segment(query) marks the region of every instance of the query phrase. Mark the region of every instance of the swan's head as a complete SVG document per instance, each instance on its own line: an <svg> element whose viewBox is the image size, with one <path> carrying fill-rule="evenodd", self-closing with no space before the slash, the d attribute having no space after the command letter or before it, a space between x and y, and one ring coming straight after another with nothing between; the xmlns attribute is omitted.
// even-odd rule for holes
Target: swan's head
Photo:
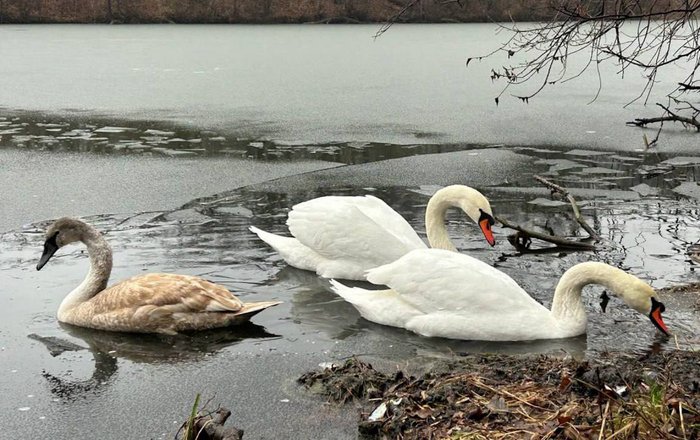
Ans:
<svg viewBox="0 0 700 440"><path fill-rule="evenodd" d="M629 278L621 289L616 292L625 301L628 306L650 318L651 322L664 334L669 335L669 331L662 318L662 314L665 310L665 306L657 298L655 290L645 282L637 278L628 274Z"/></svg>
<svg viewBox="0 0 700 440"><path fill-rule="evenodd" d="M478 191L472 188L460 185L453 186L459 188L461 196L458 205L480 228L486 240L491 246L495 246L495 239L492 231L492 227L495 223L490 203L486 197Z"/></svg>
<svg viewBox="0 0 700 440"><path fill-rule="evenodd" d="M442 246L431 237L431 230L440 224L444 229L444 217L447 210L451 207L455 207L460 209L466 213L469 218L479 226L487 241L491 246L495 245L495 240L493 235L492 228L495 222L489 201L485 196L478 191L470 187L463 185L451 185L438 190L430 199L426 211L426 226L428 230L428 237L432 247L438 247L443 249L454 250L450 242L448 246Z"/></svg>
<svg viewBox="0 0 700 440"><path fill-rule="evenodd" d="M39 271L60 248L71 243L83 240L87 225L79 219L65 217L57 220L48 228L45 237L44 249L39 262L36 267Z"/></svg>
<svg viewBox="0 0 700 440"><path fill-rule="evenodd" d="M649 317L652 323L662 332L668 336L669 332L662 318L662 314L665 310L664 305L658 300L658 296L654 289L646 282L614 266L599 262L584 262L576 265L567 270L561 278L555 292L552 308L552 312L557 315L566 314L577 307L572 307L570 301L574 296L580 301L581 289L590 284L598 284L606 287L609 292L620 298L631 308ZM607 305L607 294L603 294L601 306Z"/></svg>

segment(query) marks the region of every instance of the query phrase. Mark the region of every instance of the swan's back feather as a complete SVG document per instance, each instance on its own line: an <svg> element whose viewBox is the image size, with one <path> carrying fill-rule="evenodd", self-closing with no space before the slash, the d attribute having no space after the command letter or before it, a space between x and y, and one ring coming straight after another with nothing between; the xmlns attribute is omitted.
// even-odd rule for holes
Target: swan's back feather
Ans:
<svg viewBox="0 0 700 440"><path fill-rule="evenodd" d="M473 310L485 313L509 312L524 308L531 309L535 308L548 313L547 309L540 305L511 278L506 274L475 258L463 254L437 249L414 250L392 263L369 270L367 280L375 284L387 285L397 292L403 300L425 313L449 311L459 312Z"/></svg>
<svg viewBox="0 0 700 440"><path fill-rule="evenodd" d="M87 301L69 310L68 316L62 317L64 322L86 327L117 331L173 333L188 330L199 330L237 324L263 309L280 303L278 302L253 303L245 304L224 287L194 276L159 273L152 273L130 278L105 289Z"/></svg>
<svg viewBox="0 0 700 440"><path fill-rule="evenodd" d="M294 206L288 217L287 224L291 233L303 244L314 250L327 259L338 260L366 261L368 268L391 262L413 249L427 248L425 244L415 232L406 220L381 200L372 196L327 196L310 200Z"/></svg>

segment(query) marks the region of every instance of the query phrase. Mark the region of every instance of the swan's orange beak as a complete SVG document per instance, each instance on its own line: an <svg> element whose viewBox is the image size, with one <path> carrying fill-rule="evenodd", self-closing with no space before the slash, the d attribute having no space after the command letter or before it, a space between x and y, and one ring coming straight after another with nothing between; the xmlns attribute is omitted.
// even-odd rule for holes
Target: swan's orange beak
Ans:
<svg viewBox="0 0 700 440"><path fill-rule="evenodd" d="M661 331L666 335L670 335L667 327L663 321L661 314L665 309L663 303L659 302L654 298L652 296L652 308L649 316L653 324Z"/></svg>
<svg viewBox="0 0 700 440"><path fill-rule="evenodd" d="M494 246L495 244L495 239L492 232L491 228L492 222L489 218L485 218L479 221L479 225L482 231L484 236L489 244L489 245Z"/></svg>

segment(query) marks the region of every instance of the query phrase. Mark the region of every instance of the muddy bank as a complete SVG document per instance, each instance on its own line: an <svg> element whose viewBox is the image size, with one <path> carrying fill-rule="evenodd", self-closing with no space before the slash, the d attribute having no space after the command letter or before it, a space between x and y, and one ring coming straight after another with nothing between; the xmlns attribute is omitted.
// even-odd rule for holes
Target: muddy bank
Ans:
<svg viewBox="0 0 700 440"><path fill-rule="evenodd" d="M473 355L433 364L422 374L412 375L401 370L385 373L356 358L351 359L341 366L335 365L303 375L299 380L309 391L326 396L330 401L343 404L353 401L361 407L358 429L359 437L367 439L426 439L430 438L477 439L565 438L569 439L610 438L669 439L697 439L700 434L700 352L675 352L642 354L606 353L586 361L539 356Z"/></svg>

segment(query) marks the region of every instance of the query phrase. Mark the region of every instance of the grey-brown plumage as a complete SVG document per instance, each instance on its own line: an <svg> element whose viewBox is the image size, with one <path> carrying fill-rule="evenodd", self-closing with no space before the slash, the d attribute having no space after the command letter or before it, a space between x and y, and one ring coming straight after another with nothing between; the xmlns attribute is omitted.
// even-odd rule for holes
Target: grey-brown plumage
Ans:
<svg viewBox="0 0 700 440"><path fill-rule="evenodd" d="M244 303L224 287L194 276L160 273L154 273L132 277L107 288L107 284L112 266L112 253L108 244L96 229L80 220L72 218L61 218L51 225L47 231L43 255L36 269L41 269L56 251L61 247L74 242L82 242L87 246L91 264L89 272L84 281L63 300L57 314L59 321L83 327L112 331L173 334L182 331L202 330L229 326L246 322L257 313L281 302L275 301Z"/></svg>

